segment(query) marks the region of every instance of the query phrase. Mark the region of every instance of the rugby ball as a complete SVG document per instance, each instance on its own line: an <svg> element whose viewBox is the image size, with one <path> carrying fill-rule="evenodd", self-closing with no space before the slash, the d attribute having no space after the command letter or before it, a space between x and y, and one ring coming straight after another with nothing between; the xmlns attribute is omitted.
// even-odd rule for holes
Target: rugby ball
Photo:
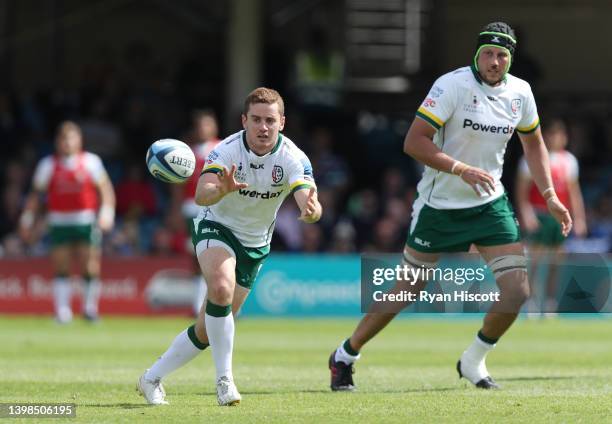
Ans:
<svg viewBox="0 0 612 424"><path fill-rule="evenodd" d="M192 175L195 169L196 161L194 154L190 147L186 144L178 140L172 139L164 139L155 141L149 148L146 157L146 162L149 172L157 179L167 183L183 183Z"/></svg>

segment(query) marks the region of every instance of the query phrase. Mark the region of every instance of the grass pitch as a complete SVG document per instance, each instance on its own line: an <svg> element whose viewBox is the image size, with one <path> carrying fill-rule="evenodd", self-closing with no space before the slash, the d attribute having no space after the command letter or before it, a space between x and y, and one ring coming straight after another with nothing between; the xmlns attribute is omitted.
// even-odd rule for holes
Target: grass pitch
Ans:
<svg viewBox="0 0 612 424"><path fill-rule="evenodd" d="M191 321L179 318L106 318L95 326L77 320L68 326L59 326L47 318L20 318L0 316L0 402L74 402L77 406L77 419L59 419L52 422L158 423L221 422L309 423L354 422L612 422L612 319L560 319L536 322L523 320L516 324L488 358L489 371L503 387L501 391L484 392L459 379L454 369L456 360L478 330L481 320L403 319L394 322L365 348L354 377L359 390L355 393L330 393L327 360L330 353L352 330L357 320L267 320L243 318L238 321L234 358L234 375L244 401L237 407L223 408L216 405L213 364L209 350L164 380L169 406L149 407L135 391L135 384L139 376ZM30 423L39 419L5 420Z"/></svg>

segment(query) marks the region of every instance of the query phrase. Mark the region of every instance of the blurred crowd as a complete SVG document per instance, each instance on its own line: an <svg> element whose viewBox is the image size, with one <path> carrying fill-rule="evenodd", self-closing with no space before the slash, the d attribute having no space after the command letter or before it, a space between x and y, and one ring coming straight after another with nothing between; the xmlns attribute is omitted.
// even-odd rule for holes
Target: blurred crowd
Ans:
<svg viewBox="0 0 612 424"><path fill-rule="evenodd" d="M0 257L17 257L46 254L48 249L43 212L35 223L37 236L32 244L24 244L16 231L25 195L29 189L35 164L43 156L53 152L53 135L57 124L64 119L73 119L82 127L85 149L100 155L111 178L117 194L117 223L113 231L105 237L103 246L105 255L189 255L190 237L180 208L174 200L171 186L155 180L148 174L144 161L147 147L159 138L178 138L192 145L198 141L195 108L218 108L219 105L195 104L176 81L181 81L180 72L172 77L148 63L148 55L136 50L123 70L108 67L102 62L84 68L82 81L76 89L42 89L35 93L0 91L0 138L3 151L1 157ZM299 215L295 202L286 201L279 212L272 250L296 252L399 252L405 240L421 167L402 153L402 141L413 116L393 117L362 112L333 119L316 120L316 114L289 107L287 134L310 156L324 209L323 219L315 225L305 225L296 219ZM576 243L586 250L609 251L612 238L612 171L608 165L612 146L612 121L600 127L601 131L594 133L588 122L569 121L570 135L569 150L574 152L582 166L581 181L586 203L589 237ZM221 130L220 139L240 129L236 118L236 127ZM511 153L507 173L511 174L514 161ZM512 182L505 184L512 190Z"/></svg>

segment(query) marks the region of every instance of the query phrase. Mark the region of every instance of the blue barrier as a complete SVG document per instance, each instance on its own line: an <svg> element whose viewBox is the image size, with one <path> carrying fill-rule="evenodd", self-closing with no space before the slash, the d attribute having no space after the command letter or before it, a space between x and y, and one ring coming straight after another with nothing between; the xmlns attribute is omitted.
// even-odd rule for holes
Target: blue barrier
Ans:
<svg viewBox="0 0 612 424"><path fill-rule="evenodd" d="M265 262L252 291L242 310L244 316L360 316L360 255L297 255L272 253Z"/></svg>

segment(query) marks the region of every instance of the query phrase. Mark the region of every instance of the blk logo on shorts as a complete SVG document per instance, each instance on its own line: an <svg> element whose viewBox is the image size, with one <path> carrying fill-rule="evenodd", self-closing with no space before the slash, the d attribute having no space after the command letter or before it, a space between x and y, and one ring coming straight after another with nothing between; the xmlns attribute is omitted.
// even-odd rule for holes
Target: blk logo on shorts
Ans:
<svg viewBox="0 0 612 424"><path fill-rule="evenodd" d="M423 240L417 237L415 237L415 243L421 246L426 247L431 247L431 242L429 241Z"/></svg>

